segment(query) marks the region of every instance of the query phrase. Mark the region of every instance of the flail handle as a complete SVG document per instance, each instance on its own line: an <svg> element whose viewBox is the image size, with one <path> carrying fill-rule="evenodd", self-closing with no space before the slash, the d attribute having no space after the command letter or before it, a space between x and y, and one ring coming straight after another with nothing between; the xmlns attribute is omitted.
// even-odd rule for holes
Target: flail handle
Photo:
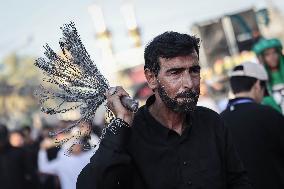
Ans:
<svg viewBox="0 0 284 189"><path fill-rule="evenodd" d="M129 110L133 112L137 112L139 105L138 101L133 99L132 98L127 96L123 96L121 99L122 105Z"/></svg>

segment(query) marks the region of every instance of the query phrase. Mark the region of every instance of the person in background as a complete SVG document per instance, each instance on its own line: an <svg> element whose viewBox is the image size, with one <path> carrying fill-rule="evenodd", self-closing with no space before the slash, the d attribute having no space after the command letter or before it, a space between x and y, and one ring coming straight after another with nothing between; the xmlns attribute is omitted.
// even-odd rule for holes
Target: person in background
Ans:
<svg viewBox="0 0 284 189"><path fill-rule="evenodd" d="M234 143L237 149L246 169L247 169L249 178L255 189L277 189L284 188L284 117L279 112L268 106L260 104L265 94L268 76L264 68L261 64L246 62L234 68L230 75L230 82L235 98L230 100L225 111L220 114L232 134Z"/></svg>
<svg viewBox="0 0 284 189"><path fill-rule="evenodd" d="M25 152L26 164L26 165L30 171L30 173L28 176L27 174L28 186L27 188L31 189L35 189L40 188L40 184L38 171L37 162L37 156L39 148L37 143L33 139L31 135L32 131L32 129L30 126L26 125L25 125L19 130L23 138L24 143L23 148Z"/></svg>
<svg viewBox="0 0 284 189"><path fill-rule="evenodd" d="M26 125L21 128L22 135L23 133L25 145L33 145L34 143L34 141L32 137L32 130L30 126Z"/></svg>
<svg viewBox="0 0 284 189"><path fill-rule="evenodd" d="M94 153L94 149L91 149L90 145L87 145L87 138L82 136L79 142L71 146L68 146L68 143L64 144L58 152L57 157L51 160L48 159L47 150L51 148L55 147L56 143L55 143L54 139L46 137L41 143L40 148L38 155L38 167L40 172L50 174L57 175L59 178L61 189L76 189L76 181L79 174L85 165L89 163L91 157ZM89 131L88 126L82 125L81 124L80 131L83 136L90 135ZM69 138L68 133L61 134L57 137L63 138ZM86 147L88 150L87 152ZM75 132L77 131L72 131Z"/></svg>
<svg viewBox="0 0 284 189"><path fill-rule="evenodd" d="M11 131L9 134L9 142L11 146L18 148L20 148L24 146L24 137L21 131L17 130L13 130L15 131Z"/></svg>
<svg viewBox="0 0 284 189"><path fill-rule="evenodd" d="M60 183L59 179L57 175L39 172L38 174L40 183L40 189L60 189ZM51 139L51 137L49 134L49 133L54 131L55 128L49 125L45 124L44 124L42 128L39 133L39 135L36 140L37 151L36 154L36 163L35 165L37 168L38 171L38 153L40 149L40 145L44 139ZM59 152L61 148L56 146L50 146L46 151L48 161L51 161L57 158L58 152Z"/></svg>
<svg viewBox="0 0 284 189"><path fill-rule="evenodd" d="M281 42L277 39L260 39L259 42L258 42L254 45L253 50L257 55L259 59L259 60L264 66L268 74L268 89L271 96L264 97L263 102L263 104L269 105L281 113L284 114L284 57L282 53L282 46Z"/></svg>
<svg viewBox="0 0 284 189"><path fill-rule="evenodd" d="M9 142L9 132L6 126L2 124L0 124L0 188L3 189L27 189L27 184L26 175L28 174L28 170L27 170L24 152L21 148L17 147L13 147Z"/></svg>
<svg viewBox="0 0 284 189"><path fill-rule="evenodd" d="M208 89L209 91L209 87L205 82L201 82L200 87L200 94L201 94L198 100L197 104L198 106L202 106L210 109L218 113L220 113L220 112L219 108L214 100L210 95Z"/></svg>

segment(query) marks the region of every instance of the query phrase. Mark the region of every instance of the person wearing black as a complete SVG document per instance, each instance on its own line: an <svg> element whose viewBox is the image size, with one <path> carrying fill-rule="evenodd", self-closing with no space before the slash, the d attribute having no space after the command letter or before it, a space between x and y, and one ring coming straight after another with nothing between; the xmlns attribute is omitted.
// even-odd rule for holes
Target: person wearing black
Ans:
<svg viewBox="0 0 284 189"><path fill-rule="evenodd" d="M129 95L120 87L111 88L107 93L107 105L117 117L109 125L97 151L91 159L89 164L83 169L77 180L77 189L175 189L192 188L215 189L240 189L251 188L248 182L246 173L236 152L229 133L223 122L218 114L206 108L196 106L199 95L200 76L199 55L199 39L190 35L173 32L166 32L154 38L146 47L144 53L145 63L144 70L147 81L154 94L148 99L146 105L142 106L135 115L122 106L120 98Z"/></svg>
<svg viewBox="0 0 284 189"><path fill-rule="evenodd" d="M259 64L247 62L234 68L230 76L230 82L232 90L236 98L230 100L226 109L221 115L232 134L233 141L244 165L248 172L248 176L254 187L258 189L277 189L284 188L284 117L272 108L260 104L265 93L268 76L263 66Z"/></svg>
<svg viewBox="0 0 284 189"><path fill-rule="evenodd" d="M6 126L2 124L0 124L0 188L3 189L26 189L27 184L26 175L28 175L25 158L25 154L23 150L19 148L12 147L9 142L8 138L9 136L9 132Z"/></svg>

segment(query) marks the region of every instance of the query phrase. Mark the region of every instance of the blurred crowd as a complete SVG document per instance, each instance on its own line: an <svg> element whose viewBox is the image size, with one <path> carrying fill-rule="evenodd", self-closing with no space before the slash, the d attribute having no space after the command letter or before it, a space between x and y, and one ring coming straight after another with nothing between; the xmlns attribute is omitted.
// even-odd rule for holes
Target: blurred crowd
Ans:
<svg viewBox="0 0 284 189"><path fill-rule="evenodd" d="M95 151L94 147L98 144L102 129L102 126L98 126L91 123L84 123L72 129L59 133L54 137L50 133L67 128L73 123L63 121L54 126L43 125L41 130L37 130L30 126L24 126L16 130L9 130L6 125L0 124L0 178L1 188L8 189L75 189L77 177ZM264 79L258 74L252 75L253 71L246 72L246 67L238 67L233 71L244 74L236 76L247 76L257 79L253 81L238 81L236 85L243 85L235 87L235 94L246 92L246 96L237 97L237 103L228 101L234 94L227 96L221 96L218 100L212 98L212 91L222 91L222 94L228 94L225 87L220 83L216 83L209 85L204 81L201 82L201 95L199 99L198 105L207 107L219 113L224 110L228 112L222 116L230 121L237 119L232 123L238 123L243 126L249 122L241 123L237 122L249 119L241 119L244 117L252 118L250 125L257 125L259 120L259 114L263 113L262 118L266 116L269 121L266 125L273 124L280 124L268 116L271 111L278 112L278 115L284 114L284 63L283 48L281 42L277 39L261 39L254 45L253 50L258 58L259 63L253 63L262 65L268 77ZM267 111L252 112L257 109L250 110L246 115L242 114L245 110L239 111L234 111L237 104L251 103L249 102L253 101L272 107ZM245 137L238 136L238 134L250 136L245 129L232 134L237 136L235 142L239 149L245 149L238 140ZM258 99L258 93L253 90L261 90L265 85L266 94ZM248 137L247 141L244 145L253 143L253 137ZM280 134L284 130L280 128L281 132L275 132L275 135ZM264 83L256 83L257 80L264 81ZM252 97L250 91L256 96ZM266 146L272 141L267 141ZM254 164L248 161L250 165ZM266 154L265 150L262 154ZM244 154L249 154L245 151ZM246 161L244 156L244 163ZM232 113L233 117L230 117Z"/></svg>
<svg viewBox="0 0 284 189"><path fill-rule="evenodd" d="M54 126L45 125L38 131L29 126L24 126L19 129L10 131L5 125L1 124L0 127L0 178L1 188L6 189L75 189L76 181L77 177L82 169L89 161L99 140L98 136L100 136L101 128L88 123L84 123L74 128L63 132L54 136L51 135L52 132L65 129L72 124L68 121L61 121L58 125Z"/></svg>

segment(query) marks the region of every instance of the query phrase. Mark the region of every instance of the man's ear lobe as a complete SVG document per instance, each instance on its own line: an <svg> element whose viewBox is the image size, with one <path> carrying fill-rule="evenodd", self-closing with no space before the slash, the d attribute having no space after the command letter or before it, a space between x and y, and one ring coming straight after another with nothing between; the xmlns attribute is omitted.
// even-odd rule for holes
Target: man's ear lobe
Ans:
<svg viewBox="0 0 284 189"><path fill-rule="evenodd" d="M151 71L150 72L150 68L149 70L148 68L144 70L144 73L149 87L153 90L157 88L158 84L156 75Z"/></svg>

